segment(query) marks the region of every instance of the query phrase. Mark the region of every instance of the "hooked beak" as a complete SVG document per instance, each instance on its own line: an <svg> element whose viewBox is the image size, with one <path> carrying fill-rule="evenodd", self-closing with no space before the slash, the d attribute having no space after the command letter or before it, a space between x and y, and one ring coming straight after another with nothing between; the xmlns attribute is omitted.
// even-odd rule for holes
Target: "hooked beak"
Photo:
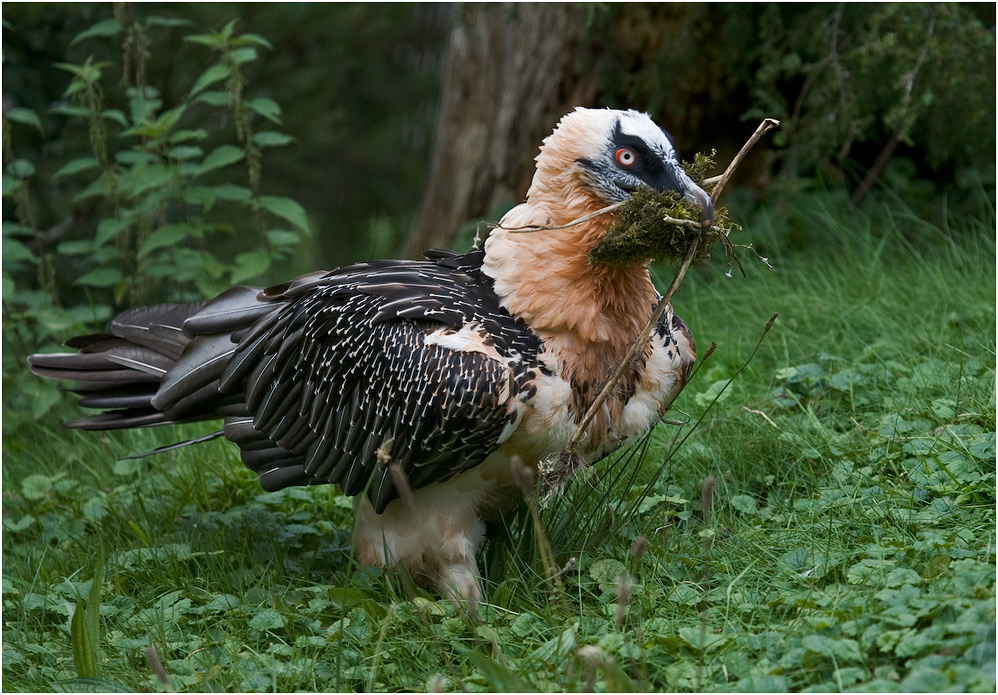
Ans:
<svg viewBox="0 0 998 695"><path fill-rule="evenodd" d="M710 197L705 191L691 181L682 192L683 198L687 201L699 207L701 211L700 218L701 226L706 229L710 227L713 223L714 209L712 201Z"/></svg>

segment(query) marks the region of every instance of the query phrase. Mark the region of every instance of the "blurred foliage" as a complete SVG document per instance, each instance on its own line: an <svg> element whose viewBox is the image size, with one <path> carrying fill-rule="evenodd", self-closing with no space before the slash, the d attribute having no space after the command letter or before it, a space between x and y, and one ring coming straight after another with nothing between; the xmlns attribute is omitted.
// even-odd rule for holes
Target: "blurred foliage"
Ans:
<svg viewBox="0 0 998 695"><path fill-rule="evenodd" d="M589 69L599 69L603 101L610 106L646 109L680 137L685 151L718 148L720 162L727 162L763 116L782 120L769 148L758 148L738 178L770 196L792 195L813 185L853 188L875 164L893 135L899 144L893 160L909 160L880 184L897 185L916 209L930 215L929 206L938 207L938 195L951 194L957 202L969 195L976 204L980 187L993 188L995 177L995 5L898 3L876 4L600 4L589 9Z"/></svg>
<svg viewBox="0 0 998 695"><path fill-rule="evenodd" d="M158 301L195 301L247 280L269 283L303 271L392 252L418 203L434 123L439 55L447 29L446 8L356 5L9 4L4 6L3 237L4 381L14 406L39 416L59 398L54 387L30 376L23 356L79 332L93 331L123 307ZM267 37L246 30L266 26Z"/></svg>
<svg viewBox="0 0 998 695"><path fill-rule="evenodd" d="M263 184L272 194L294 197L308 212L319 234L303 247L303 252L288 273L333 266L393 251L418 206L432 142L440 80L439 69L449 27L449 8L439 5L263 3L124 4L124 10L140 22L150 15L189 22L186 32L163 26L150 27L144 78L168 105L177 103L207 67L211 52L190 50L185 34L214 32L236 19L235 32L251 31L265 37L273 48L261 52L260 59L241 67L256 96L282 104L282 131L294 137L297 145L265 151ZM106 62L109 84L123 78L122 38L106 37L74 42L75 36L115 14L111 3L20 3L4 5L4 110L16 105L33 109L42 119L43 131L23 129L13 132L16 151L43 154L45 159L34 158L37 181L51 182L52 173L86 146L86 131L50 110L61 101L70 76L54 66L60 62L84 63L88 56ZM32 191L39 227L46 230L64 221L71 211L83 226L89 213L87 206L72 205L58 186L51 184ZM205 128L213 138L217 130L233 126L219 116ZM252 228L251 219L235 216L229 220L235 229Z"/></svg>

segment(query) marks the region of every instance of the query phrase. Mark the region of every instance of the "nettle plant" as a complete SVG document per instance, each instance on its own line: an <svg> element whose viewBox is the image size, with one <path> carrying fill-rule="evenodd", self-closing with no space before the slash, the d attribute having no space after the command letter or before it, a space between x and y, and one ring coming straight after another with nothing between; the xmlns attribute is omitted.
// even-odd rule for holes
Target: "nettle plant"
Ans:
<svg viewBox="0 0 998 695"><path fill-rule="evenodd" d="M9 363L46 344L57 342L73 330L92 330L125 305L165 301L190 301L212 296L226 288L267 274L278 263L289 258L310 227L305 210L292 198L263 193L263 150L293 143L292 137L276 129L281 124L281 108L273 99L250 95L243 68L272 46L261 35L235 32L235 20L218 32L184 36L185 46L210 54L210 63L176 102L167 104L160 91L146 81L152 46L151 27L174 29L188 24L187 20L155 17L129 22L122 16L97 23L74 38L73 44L91 40L121 40L121 66L91 56L81 63L60 63L56 66L72 75L62 102L52 108L46 118L65 118L64 131L75 129L86 150L67 159L47 181L40 180L31 158L45 155L18 152L17 135L33 127L45 135L42 118L29 108L12 107L3 116L5 217L3 227L4 381L15 380L17 390L35 416L47 410L58 395ZM32 194L47 187L69 191L73 208L87 211L82 215L70 214L67 224L43 231L36 222Z"/></svg>

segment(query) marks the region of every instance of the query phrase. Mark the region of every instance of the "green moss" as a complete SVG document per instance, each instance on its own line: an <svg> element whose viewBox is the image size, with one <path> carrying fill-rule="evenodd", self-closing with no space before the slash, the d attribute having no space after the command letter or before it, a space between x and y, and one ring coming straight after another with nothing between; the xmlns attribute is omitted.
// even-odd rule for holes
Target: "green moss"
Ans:
<svg viewBox="0 0 998 695"><path fill-rule="evenodd" d="M587 254L590 263L594 265L629 265L657 260L680 264L695 239L701 241L693 261L698 262L709 258L713 246L719 242L727 244L727 235L736 226L731 221L726 207L715 208L713 225L707 229L665 222L663 218L684 219L699 222L700 210L671 191L658 193L644 186L637 190L617 211L617 218L600 240ZM692 179L700 185L714 166L713 152L709 155L698 153L692 164L684 163L684 167Z"/></svg>

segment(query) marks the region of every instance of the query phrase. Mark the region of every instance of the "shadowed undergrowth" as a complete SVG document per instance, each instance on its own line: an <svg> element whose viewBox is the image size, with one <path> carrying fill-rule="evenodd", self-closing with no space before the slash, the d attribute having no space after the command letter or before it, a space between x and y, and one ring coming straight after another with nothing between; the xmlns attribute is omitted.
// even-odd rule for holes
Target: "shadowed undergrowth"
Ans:
<svg viewBox="0 0 998 695"><path fill-rule="evenodd" d="M689 278L674 303L704 348L713 340L719 345L669 415L688 425L662 425L640 446L589 470L540 515L561 574L549 585L526 510L507 522L483 551L486 600L479 623L403 579L356 567L349 553L353 505L329 486L264 494L231 447L219 441L138 461L120 457L201 432L208 426L169 432L80 433L58 430L57 419L76 412L68 403L37 423L5 396L3 488L3 673L5 690L585 690L995 690L994 216L991 208L953 230L937 230L898 211L851 217L834 212L832 198L808 210L814 242L808 249L777 252L775 224L758 218L738 233L769 257L776 271L743 260L749 277L726 278L719 262ZM731 384L775 310L781 316L752 361Z"/></svg>

